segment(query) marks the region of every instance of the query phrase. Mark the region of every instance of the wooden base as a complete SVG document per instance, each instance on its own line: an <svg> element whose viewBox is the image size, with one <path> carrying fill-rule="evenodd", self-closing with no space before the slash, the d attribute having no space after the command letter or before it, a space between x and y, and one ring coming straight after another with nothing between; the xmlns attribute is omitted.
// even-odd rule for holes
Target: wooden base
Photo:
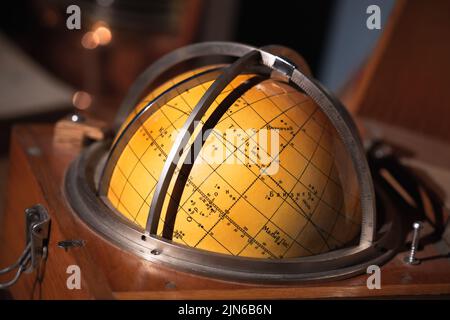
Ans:
<svg viewBox="0 0 450 320"><path fill-rule="evenodd" d="M25 236L24 223L24 209L38 203L44 205L49 211L52 221L48 258L41 271L42 277L38 278L36 272L25 274L10 290L12 297L18 299L216 299L323 298L378 297L429 295L450 295L450 258L442 256L435 245L429 243L418 253L418 257L425 259L423 263L417 266L404 265L403 260L406 252L401 253L381 268L381 289L369 290L365 284L369 275L363 275L344 280L305 285L273 286L240 283L224 281L181 272L143 260L114 246L88 228L70 209L64 197L63 190L64 174L69 164L77 155L77 151L64 148L60 149L57 144L53 144L53 127L49 125L16 126L12 136L7 201L4 220L0 232L0 268L10 264L18 257L23 249ZM76 265L80 266L82 279L80 290L69 290L65 284L69 276L66 272L68 265ZM57 242L68 239L82 239L86 241L85 247L73 248L66 251L57 246ZM0 281L5 281L6 277L2 274Z"/></svg>

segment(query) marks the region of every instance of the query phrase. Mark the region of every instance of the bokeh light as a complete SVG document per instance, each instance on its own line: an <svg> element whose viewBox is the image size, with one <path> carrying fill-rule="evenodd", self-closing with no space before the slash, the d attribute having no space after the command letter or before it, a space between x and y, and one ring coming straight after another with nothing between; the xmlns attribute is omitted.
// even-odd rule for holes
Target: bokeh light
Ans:
<svg viewBox="0 0 450 320"><path fill-rule="evenodd" d="M109 44L112 39L112 34L110 30L107 26L98 26L94 31L94 33L98 39L100 45L105 45Z"/></svg>
<svg viewBox="0 0 450 320"><path fill-rule="evenodd" d="M78 91L76 92L75 92L72 98L72 102L75 108L82 110L89 108L92 102L92 98L90 94L84 91Z"/></svg>
<svg viewBox="0 0 450 320"><path fill-rule="evenodd" d="M94 49L99 45L100 41L98 36L96 33L89 31L90 32L86 32L82 38L81 43L84 48L89 49Z"/></svg>

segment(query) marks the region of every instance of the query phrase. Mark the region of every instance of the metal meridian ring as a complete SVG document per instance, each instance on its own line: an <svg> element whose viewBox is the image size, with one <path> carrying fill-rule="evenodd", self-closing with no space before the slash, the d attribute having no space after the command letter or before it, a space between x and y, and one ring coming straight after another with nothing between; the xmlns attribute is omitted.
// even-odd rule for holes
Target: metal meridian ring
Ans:
<svg viewBox="0 0 450 320"><path fill-rule="evenodd" d="M107 191L113 170L117 160L116 158L117 154L116 149L125 147L134 132L136 124L143 121L149 117L155 112L164 104L173 97L173 93L188 85L193 77L181 81L160 94L156 97L137 113L120 132L117 136L106 158L105 165L103 166L98 185L98 194L101 196L107 196ZM214 80L222 68L214 68L195 75L196 79L203 78L207 78L210 80Z"/></svg>
<svg viewBox="0 0 450 320"><path fill-rule="evenodd" d="M190 150L187 151L188 156L193 158L189 163L184 162L179 169L169 200L164 220L164 226L162 236L165 239L172 240L176 219L176 218L185 186L188 182L190 173L199 154L199 150L195 150L194 146L202 145L211 133L211 131L217 124L233 103L238 99L247 91L263 81L269 79L269 75L258 75L251 78L242 83L237 87L225 98L224 98L211 114L209 118L202 125L201 132L198 133L193 143L191 143Z"/></svg>
<svg viewBox="0 0 450 320"><path fill-rule="evenodd" d="M224 71L208 89L194 108L177 137L168 156L157 184L151 204L146 226L146 234L156 235L162 209L169 186L177 165L175 162L176 157L183 151L189 140L189 138L195 129L195 123L199 121L207 111L210 106L227 85L249 65L254 64L258 62L259 54L257 50L252 50L224 70Z"/></svg>
<svg viewBox="0 0 450 320"><path fill-rule="evenodd" d="M207 42L194 44L179 48L165 55L149 66L145 71L140 74L135 82L131 86L119 109L114 122L114 128L116 133L128 115L140 100L141 94L159 78L163 74L176 65L187 60L207 56L219 56L240 57L257 48L248 45L237 43L216 41L218 42ZM280 45L272 45L265 47L268 52L272 52L279 55L285 56L289 59L299 68L303 70L306 74L311 75L309 67L303 58L297 53L291 49Z"/></svg>
<svg viewBox="0 0 450 320"><path fill-rule="evenodd" d="M200 120L214 100L220 93L246 66L254 64L261 64L285 75L290 81L309 95L319 106L329 119L336 129L349 153L356 171L361 192L362 222L361 226L360 245L361 250L371 245L374 239L376 223L374 190L369 168L357 130L349 114L333 95L309 78L293 65L283 58L261 49L255 49L246 54L224 70L223 74L211 85L198 103L185 123L168 156L158 180L152 200L146 225L146 234L156 236L159 220L170 182L177 165L174 160L184 149L190 136L194 131L195 122Z"/></svg>

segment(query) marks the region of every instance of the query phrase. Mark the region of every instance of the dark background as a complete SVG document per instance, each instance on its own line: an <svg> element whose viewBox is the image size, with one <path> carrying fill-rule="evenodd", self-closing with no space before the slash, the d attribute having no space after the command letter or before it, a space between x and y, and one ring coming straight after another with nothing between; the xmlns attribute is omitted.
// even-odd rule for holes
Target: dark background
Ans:
<svg viewBox="0 0 450 320"><path fill-rule="evenodd" d="M382 22L386 21L395 0L327 0L301 1L279 0L273 1L203 0L17 0L2 3L0 14L0 53L13 47L18 61L8 61L9 73L5 71L5 63L0 55L0 154L5 154L8 149L9 132L12 124L33 121L53 122L78 106L75 100L76 92L87 93L89 100L89 112L98 117L110 121L131 84L142 71L154 61L166 53L190 43L204 41L235 41L256 46L279 44L292 48L304 56L315 77L337 94L363 63L381 32L366 29L366 8L373 3L379 5L383 9ZM58 84L58 88L54 88L63 98L51 100L54 94L37 85L48 82L30 76L24 70L15 72L15 64L25 60L34 67L30 73L38 71ZM112 36L108 43L87 48L83 45L83 39L100 25L107 27ZM81 10L81 30L69 30L66 26L67 6L77 4Z"/></svg>
<svg viewBox="0 0 450 320"><path fill-rule="evenodd" d="M91 109L101 117L113 115L130 84L143 69L162 55L178 47L197 41L219 40L236 41L253 45L281 44L292 48L301 53L309 63L314 75L318 71L335 2L326 0L306 1L253 1L181 0L84 0L78 1L21 0L3 3L0 12L0 33L21 50L35 63L47 73L75 92L79 90L89 93L92 99ZM39 121L50 122L60 118L72 108L69 98L68 106L61 106L61 102L54 108L43 108L37 104L25 113L8 112L8 117L0 118L0 153L7 153L9 131L13 123ZM105 21L114 36L110 44L90 50L84 48L79 44L83 36L97 21ZM81 8L82 30L68 30L65 25L68 15L65 11L69 4L76 4ZM31 94L28 89L24 94L30 94L30 101L38 92ZM4 105L0 104L0 108L15 108L10 105ZM0 88L0 94L9 94Z"/></svg>

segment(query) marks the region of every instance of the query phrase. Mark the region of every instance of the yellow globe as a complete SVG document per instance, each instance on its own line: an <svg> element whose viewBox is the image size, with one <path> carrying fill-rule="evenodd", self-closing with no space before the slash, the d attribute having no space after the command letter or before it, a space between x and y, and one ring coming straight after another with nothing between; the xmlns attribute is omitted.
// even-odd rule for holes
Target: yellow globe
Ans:
<svg viewBox="0 0 450 320"><path fill-rule="evenodd" d="M286 83L272 79L265 79L251 86L242 94L235 98L203 143L202 149L195 161L183 191L175 222L172 241L182 245L229 255L258 258L291 258L318 254L342 247L357 239L361 228L361 211L358 184L351 162L336 131L319 107L305 94ZM154 191L166 159L177 136L194 107L218 75L220 66L209 66L188 72L168 81L149 93L135 108L121 128L114 143L123 138L127 142L121 147L113 149L113 169L107 178L107 192L105 201L122 216L138 226L145 228ZM242 74L233 80L210 107L203 120L207 119L219 104L236 92L236 88L255 79L255 74ZM170 192L176 179L175 174L162 212L158 232L162 232ZM275 137L271 145L260 140L262 130L269 137ZM138 116L149 112L148 118Z"/></svg>

